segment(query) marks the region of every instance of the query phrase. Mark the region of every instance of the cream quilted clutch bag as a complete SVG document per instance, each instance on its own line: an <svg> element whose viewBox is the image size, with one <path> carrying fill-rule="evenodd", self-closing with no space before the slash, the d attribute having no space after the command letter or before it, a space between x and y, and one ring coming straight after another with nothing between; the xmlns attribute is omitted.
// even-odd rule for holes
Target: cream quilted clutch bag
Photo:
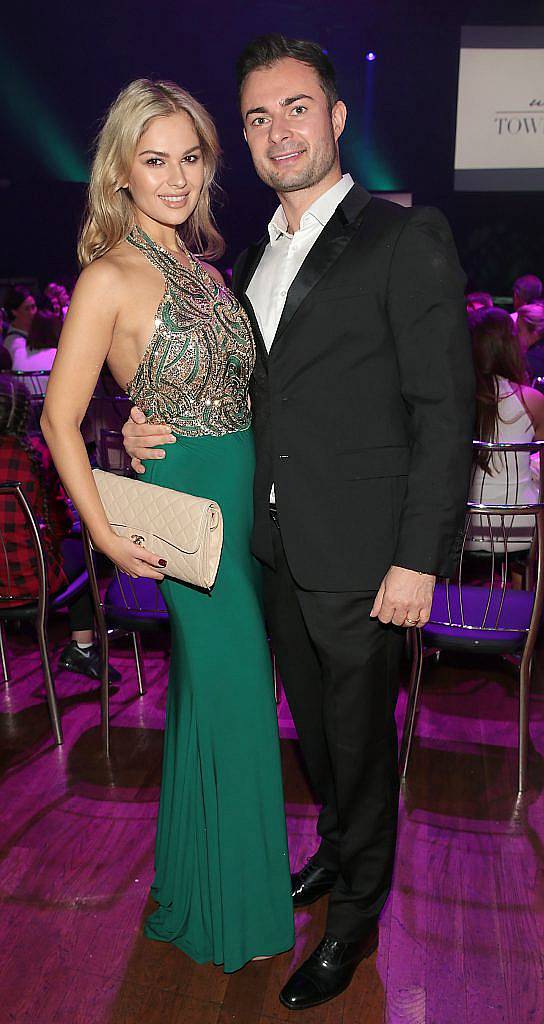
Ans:
<svg viewBox="0 0 544 1024"><path fill-rule="evenodd" d="M215 580L221 555L223 535L223 520L220 506L212 500L187 494L171 489L95 469L93 474L108 521L114 532L129 539L167 561L166 575L202 588L211 588Z"/></svg>

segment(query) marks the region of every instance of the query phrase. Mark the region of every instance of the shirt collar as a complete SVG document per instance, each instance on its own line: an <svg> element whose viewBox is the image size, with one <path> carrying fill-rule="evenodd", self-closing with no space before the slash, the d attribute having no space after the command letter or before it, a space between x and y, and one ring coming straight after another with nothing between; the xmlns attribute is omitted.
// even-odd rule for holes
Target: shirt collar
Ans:
<svg viewBox="0 0 544 1024"><path fill-rule="evenodd" d="M319 196L302 216L299 230L303 230L316 222L322 227L326 225L339 205L353 186L354 182L351 174L344 174L341 179L323 194ZM273 215L268 227L269 236L272 244L279 241L282 236L293 237L288 231L288 222L281 203Z"/></svg>

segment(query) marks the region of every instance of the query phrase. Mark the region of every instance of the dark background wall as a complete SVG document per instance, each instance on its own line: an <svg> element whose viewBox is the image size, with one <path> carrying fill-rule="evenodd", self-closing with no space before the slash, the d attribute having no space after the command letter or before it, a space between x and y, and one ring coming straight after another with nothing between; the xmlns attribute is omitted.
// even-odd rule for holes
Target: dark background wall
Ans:
<svg viewBox="0 0 544 1024"><path fill-rule="evenodd" d="M50 2L44 5L11 2L0 44L0 215L2 226L0 276L36 275L42 281L75 269L75 239L84 201L84 185L93 140L102 114L120 89L135 76L171 77L196 94L211 111L219 125L225 157L222 182L227 196L217 216L228 240L227 264L243 246L260 235L275 206L275 197L256 180L241 134L232 66L239 51L253 35L269 31L315 39L328 51L337 68L341 92L349 107L349 121L343 144L344 167L372 190L406 190L414 193L415 203L439 205L451 220L463 261L473 286L504 293L518 274L533 271L544 275L544 256L541 240L544 212L544 194L453 194L453 166L459 38L462 24L542 24L544 9L540 0L516 3L493 0L434 2L427 0L301 0L256 0L251 5L232 0L172 4L161 0L99 0L93 5ZM371 66L363 58L371 48L379 57Z"/></svg>

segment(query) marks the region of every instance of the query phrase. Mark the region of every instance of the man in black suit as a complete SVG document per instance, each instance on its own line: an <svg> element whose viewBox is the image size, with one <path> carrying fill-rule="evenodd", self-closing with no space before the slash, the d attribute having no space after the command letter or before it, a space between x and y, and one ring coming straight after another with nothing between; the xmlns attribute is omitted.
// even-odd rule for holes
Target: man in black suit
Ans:
<svg viewBox="0 0 544 1024"><path fill-rule="evenodd" d="M331 999L348 986L358 963L377 947L377 919L390 890L396 838L398 794L397 743L394 716L404 627L428 621L436 577L453 573L460 546L471 459L473 415L473 377L463 298L464 279L447 223L438 210L405 208L373 198L340 169L338 142L347 118L330 62L317 45L273 35L255 40L240 57L238 73L244 131L258 175L278 193L281 205L260 242L241 255L234 270L233 285L252 321L258 354L251 387L256 448L254 551L264 566L267 620L280 671L314 789L322 807L318 823L319 849L293 879L293 903L299 908L330 892L326 934L309 959L299 967L279 996L284 1005L297 1010ZM160 442L157 427L124 430L130 454L145 455L142 436L149 431L148 444Z"/></svg>

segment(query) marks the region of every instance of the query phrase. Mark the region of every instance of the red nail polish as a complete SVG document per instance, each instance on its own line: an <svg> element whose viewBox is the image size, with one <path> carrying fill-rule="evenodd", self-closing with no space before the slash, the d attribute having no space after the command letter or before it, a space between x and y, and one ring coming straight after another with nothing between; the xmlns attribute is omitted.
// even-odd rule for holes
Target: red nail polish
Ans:
<svg viewBox="0 0 544 1024"><path fill-rule="evenodd" d="M167 561L163 559L159 559L159 565L162 567L166 567L167 565Z"/></svg>

